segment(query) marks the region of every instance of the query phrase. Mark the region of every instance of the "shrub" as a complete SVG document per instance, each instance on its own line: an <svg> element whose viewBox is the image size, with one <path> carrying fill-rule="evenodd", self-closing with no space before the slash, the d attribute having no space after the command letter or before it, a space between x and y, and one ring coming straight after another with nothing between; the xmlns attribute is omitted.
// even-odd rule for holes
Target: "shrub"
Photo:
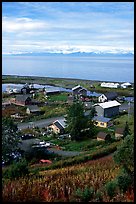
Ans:
<svg viewBox="0 0 136 204"><path fill-rule="evenodd" d="M121 173L121 175L120 173L116 179L117 179L117 184L121 191L123 191L123 193L127 191L127 190L131 184L132 183L132 179L131 179L130 175L129 175L126 173Z"/></svg>
<svg viewBox="0 0 136 204"><path fill-rule="evenodd" d="M29 174L28 166L26 160L21 160L23 161L20 161L16 163L14 163L8 168L3 171L3 178L13 179L21 177L26 175Z"/></svg>
<svg viewBox="0 0 136 204"><path fill-rule="evenodd" d="M82 190L83 189L78 188L76 191L76 195L79 199L80 198L81 201L86 202L87 202L93 197L94 193L94 189L92 188L90 188L86 187L86 188Z"/></svg>
<svg viewBox="0 0 136 204"><path fill-rule="evenodd" d="M109 197L111 198L115 195L115 191L117 186L117 183L115 181L111 181L107 183L106 186L106 190Z"/></svg>

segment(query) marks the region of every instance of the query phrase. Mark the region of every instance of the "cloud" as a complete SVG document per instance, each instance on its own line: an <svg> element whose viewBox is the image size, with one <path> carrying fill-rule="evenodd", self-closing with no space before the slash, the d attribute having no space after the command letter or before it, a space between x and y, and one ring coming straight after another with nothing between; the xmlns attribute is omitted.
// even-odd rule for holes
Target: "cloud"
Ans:
<svg viewBox="0 0 136 204"><path fill-rule="evenodd" d="M93 50L98 51L103 49L103 51L108 50L134 50L134 27L133 4L129 3L118 3L108 2L110 3L102 2L62 2L35 2L31 3L29 2L25 2L13 3L7 2L2 6L4 7L2 23L2 45L3 52L27 52L39 52L46 51L57 52L61 51L65 52L80 51L85 51L87 52Z"/></svg>

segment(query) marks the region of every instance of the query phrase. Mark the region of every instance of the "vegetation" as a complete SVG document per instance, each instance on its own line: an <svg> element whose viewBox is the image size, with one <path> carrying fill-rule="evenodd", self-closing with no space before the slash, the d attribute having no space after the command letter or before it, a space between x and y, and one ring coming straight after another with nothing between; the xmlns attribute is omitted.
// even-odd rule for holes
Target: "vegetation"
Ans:
<svg viewBox="0 0 136 204"><path fill-rule="evenodd" d="M17 128L17 127L12 120L12 119L4 117L2 117L2 159L5 161L9 161L10 157L13 154L11 153L15 153L18 149L19 135Z"/></svg>
<svg viewBox="0 0 136 204"><path fill-rule="evenodd" d="M38 175L28 177L20 178L14 181L8 181L3 184L2 193L3 201L6 202L10 201L11 202L15 201L18 202L25 202L29 201L34 202L38 201L45 202L77 202L86 201L95 202L99 200L103 202L115 202L113 201L124 202L133 201L133 190L128 195L128 192L122 194L118 189L112 199L103 187L105 183L114 180L118 174L120 168L113 161L111 155L109 157L94 161L90 161L86 163L82 164L75 165L75 164L71 167L63 168L52 170L44 171Z"/></svg>
<svg viewBox="0 0 136 204"><path fill-rule="evenodd" d="M75 101L69 108L67 112L66 118L66 122L67 126L66 128L70 135L72 140L76 140L79 141L83 139L87 136L87 133L91 138L94 134L94 130L95 128L94 126L89 117L88 119L84 114L84 107L82 103L83 102Z"/></svg>

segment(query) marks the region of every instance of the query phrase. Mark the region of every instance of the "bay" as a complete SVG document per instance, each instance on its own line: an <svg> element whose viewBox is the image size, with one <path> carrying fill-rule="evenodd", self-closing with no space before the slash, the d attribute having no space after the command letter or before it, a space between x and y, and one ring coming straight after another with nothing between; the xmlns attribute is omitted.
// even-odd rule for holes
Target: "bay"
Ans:
<svg viewBox="0 0 136 204"><path fill-rule="evenodd" d="M53 77L62 78L75 78L80 79L97 80L104 81L125 82L129 82L134 83L134 57L122 57L120 56L116 57L90 56L53 56L2 56L2 75L8 75L31 76Z"/></svg>

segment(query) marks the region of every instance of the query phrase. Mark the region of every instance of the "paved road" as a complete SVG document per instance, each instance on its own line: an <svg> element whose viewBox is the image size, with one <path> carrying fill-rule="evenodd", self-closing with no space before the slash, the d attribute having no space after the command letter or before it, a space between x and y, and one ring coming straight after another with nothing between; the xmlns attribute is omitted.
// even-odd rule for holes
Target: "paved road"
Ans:
<svg viewBox="0 0 136 204"><path fill-rule="evenodd" d="M50 124L56 120L63 119L65 118L62 116L60 117L55 117L47 119L43 119L38 121L30 122L22 123L18 123L18 127L20 130L25 129L29 127L31 128L37 126L40 128L45 127L46 127Z"/></svg>
<svg viewBox="0 0 136 204"><path fill-rule="evenodd" d="M133 113L134 111L134 103L130 103L130 107L128 104L129 103L122 103L120 107L119 106L119 111L122 112L123 110L128 111L129 110L130 113ZM128 109L128 108L129 108L130 109Z"/></svg>

